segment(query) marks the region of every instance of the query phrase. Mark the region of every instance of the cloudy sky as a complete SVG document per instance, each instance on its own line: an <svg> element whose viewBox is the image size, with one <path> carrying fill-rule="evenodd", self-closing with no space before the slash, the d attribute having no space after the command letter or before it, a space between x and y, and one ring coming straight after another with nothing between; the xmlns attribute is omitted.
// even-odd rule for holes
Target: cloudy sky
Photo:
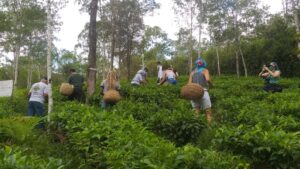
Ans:
<svg viewBox="0 0 300 169"><path fill-rule="evenodd" d="M78 11L79 7L71 0L70 0L66 7L62 9L60 13L63 24L60 31L54 34L59 40L54 42L59 49L66 49L71 51L74 50L74 46L77 42L77 37L79 33L83 30L85 23L89 21L89 16L85 13L81 13ZM179 26L175 21L175 15L172 9L172 0L158 0L156 1L161 4L161 8L157 10L145 18L145 24L152 26L159 26L163 30L168 33L169 37L173 39L176 37L174 35L177 31ZM281 10L281 0L261 0L266 4L270 6L270 12L275 13Z"/></svg>

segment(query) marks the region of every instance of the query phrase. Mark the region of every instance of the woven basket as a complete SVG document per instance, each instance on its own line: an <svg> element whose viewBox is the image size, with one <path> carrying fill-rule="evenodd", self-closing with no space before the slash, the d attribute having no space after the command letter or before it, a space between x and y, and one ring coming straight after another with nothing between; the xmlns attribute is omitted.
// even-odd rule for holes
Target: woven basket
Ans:
<svg viewBox="0 0 300 169"><path fill-rule="evenodd" d="M186 85L181 88L181 95L184 99L191 100L201 99L202 98L204 94L204 90L202 86L198 84L194 83L190 83Z"/></svg>
<svg viewBox="0 0 300 169"><path fill-rule="evenodd" d="M121 98L121 97L118 91L114 90L109 90L104 94L103 99L104 101L108 103L114 103L118 102Z"/></svg>
<svg viewBox="0 0 300 169"><path fill-rule="evenodd" d="M65 96L69 96L73 93L74 89L74 86L68 83L62 83L60 87L60 94Z"/></svg>

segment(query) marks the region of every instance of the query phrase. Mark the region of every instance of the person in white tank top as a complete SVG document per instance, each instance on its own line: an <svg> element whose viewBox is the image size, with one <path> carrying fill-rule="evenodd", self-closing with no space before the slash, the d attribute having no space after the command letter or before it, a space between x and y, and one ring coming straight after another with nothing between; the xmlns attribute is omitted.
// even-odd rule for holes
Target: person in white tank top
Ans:
<svg viewBox="0 0 300 169"><path fill-rule="evenodd" d="M170 65L167 70L164 71L162 81L161 79L160 85L162 85L166 82L168 82L168 84L171 84L176 85L177 83L176 76L171 67Z"/></svg>

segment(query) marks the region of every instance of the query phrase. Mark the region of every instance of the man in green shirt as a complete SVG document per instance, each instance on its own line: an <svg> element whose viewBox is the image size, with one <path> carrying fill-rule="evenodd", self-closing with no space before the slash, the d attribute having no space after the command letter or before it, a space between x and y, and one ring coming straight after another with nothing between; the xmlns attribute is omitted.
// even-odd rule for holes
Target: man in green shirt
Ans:
<svg viewBox="0 0 300 169"><path fill-rule="evenodd" d="M69 71L70 73L70 77L69 75L68 81L70 84L74 86L74 90L72 94L72 95L69 96L69 99L72 100L76 99L77 101L82 102L84 97L84 94L82 88L84 82L84 78L79 74L75 72L77 71L74 69L70 69Z"/></svg>

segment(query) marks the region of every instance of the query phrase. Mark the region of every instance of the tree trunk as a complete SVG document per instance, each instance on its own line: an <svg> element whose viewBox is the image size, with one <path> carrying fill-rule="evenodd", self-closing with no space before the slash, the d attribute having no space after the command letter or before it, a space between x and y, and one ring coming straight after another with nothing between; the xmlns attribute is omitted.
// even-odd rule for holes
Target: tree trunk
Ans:
<svg viewBox="0 0 300 169"><path fill-rule="evenodd" d="M115 48L115 34L114 27L112 28L113 30L112 36L111 49L111 58L110 65L110 69L113 70L114 66L114 62Z"/></svg>
<svg viewBox="0 0 300 169"><path fill-rule="evenodd" d="M131 39L129 39L127 47L126 55L127 57L127 77L128 81L130 81L131 75ZM131 36L127 37L130 38L130 37Z"/></svg>
<svg viewBox="0 0 300 169"><path fill-rule="evenodd" d="M192 38L193 36L193 10L192 3L190 3L191 7L190 5L190 13L191 11L190 18L190 58L189 60L190 64L189 62L190 66L190 72L192 71L193 67L193 56L192 58L193 50Z"/></svg>
<svg viewBox="0 0 300 169"><path fill-rule="evenodd" d="M27 89L30 89L32 81L33 66L33 56L30 56L30 65L28 73L27 84Z"/></svg>
<svg viewBox="0 0 300 169"><path fill-rule="evenodd" d="M217 63L218 75L220 76L221 75L220 64L220 60L219 56L218 45L216 48L217 59Z"/></svg>
<svg viewBox="0 0 300 169"><path fill-rule="evenodd" d="M92 0L90 4L90 16L89 35L89 48L88 61L87 80L87 96L86 103L88 103L88 97L89 97L93 94L95 90L96 76L96 47L97 41L96 22L98 6L98 0Z"/></svg>
<svg viewBox="0 0 300 169"><path fill-rule="evenodd" d="M297 39L298 49L297 56L299 60L300 58L300 32L299 19L297 10L296 5L294 0L291 0L292 4L294 18L296 29L297 37L296 35Z"/></svg>
<svg viewBox="0 0 300 169"><path fill-rule="evenodd" d="M202 4L202 0L199 0L199 18L198 22L199 26L199 33L198 42L199 40L198 47L198 53L200 57L201 52L202 42L201 44L202 30L202 16L203 12L202 9L203 11Z"/></svg>
<svg viewBox="0 0 300 169"><path fill-rule="evenodd" d="M47 68L48 86L49 90L48 95L48 121L50 121L50 115L53 109L53 105L52 88L51 78L52 74L52 62L51 58L52 44L52 28L51 19L52 21L51 14L51 0L47 0L47 49Z"/></svg>
<svg viewBox="0 0 300 169"><path fill-rule="evenodd" d="M246 62L245 61L241 47L240 40L238 44L239 51L241 55L243 65L244 69L245 77L248 77L247 72Z"/></svg>
<svg viewBox="0 0 300 169"><path fill-rule="evenodd" d="M236 55L236 71L238 79L240 75L239 68L239 58L238 53L239 52L235 51Z"/></svg>
<svg viewBox="0 0 300 169"><path fill-rule="evenodd" d="M18 41L15 46L14 55L14 88L15 90L17 86L18 74L18 65L20 53L20 45Z"/></svg>
<svg viewBox="0 0 300 169"><path fill-rule="evenodd" d="M115 40L116 42L115 37L115 13L114 0L110 0L111 6L112 16L111 21L112 19L111 25L112 23L112 30L111 28L112 34L111 49L111 59L110 68L112 71L114 67L114 63L115 47Z"/></svg>

